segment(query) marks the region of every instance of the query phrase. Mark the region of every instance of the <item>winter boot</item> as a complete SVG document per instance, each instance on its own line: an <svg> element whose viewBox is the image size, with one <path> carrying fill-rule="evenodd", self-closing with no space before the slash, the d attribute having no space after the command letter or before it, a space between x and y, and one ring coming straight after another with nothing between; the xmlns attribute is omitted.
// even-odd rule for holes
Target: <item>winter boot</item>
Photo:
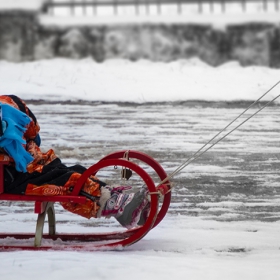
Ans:
<svg viewBox="0 0 280 280"><path fill-rule="evenodd" d="M115 217L119 223L123 226L127 228L131 228L135 227L138 223L140 219L143 210L146 209L149 204L147 193L148 193L147 188L142 188L137 192L128 194L123 191L132 188L130 187L121 187L111 188L107 186L101 188L101 196L100 203L101 207L99 216L104 217ZM142 217L141 225L146 221L147 216L146 214L144 220Z"/></svg>
<svg viewBox="0 0 280 280"><path fill-rule="evenodd" d="M140 218L137 224L140 226L144 225L144 224L146 221L149 215L150 209L150 201L148 201L148 202L144 208L141 213Z"/></svg>

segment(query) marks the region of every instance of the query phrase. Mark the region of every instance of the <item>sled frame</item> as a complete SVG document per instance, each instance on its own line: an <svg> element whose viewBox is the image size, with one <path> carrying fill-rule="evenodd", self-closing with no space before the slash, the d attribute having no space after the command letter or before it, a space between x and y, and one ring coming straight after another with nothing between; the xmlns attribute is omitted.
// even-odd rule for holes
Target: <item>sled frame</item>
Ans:
<svg viewBox="0 0 280 280"><path fill-rule="evenodd" d="M4 185L3 174L4 166L8 162L0 162L0 200L11 201L34 201L34 213L38 215L35 233L0 233L0 242L8 237L20 240L34 238L34 246L20 245L10 245L0 244L0 250L78 250L87 251L120 249L133 244L141 239L153 228L161 222L167 212L171 199L171 192L167 192L164 196L161 207L159 210L159 196L155 185L149 174L137 164L133 163L130 159L136 159L150 166L156 173L160 180L166 179L167 175L159 163L145 153L134 151L122 150L109 154L84 172L74 187L71 195L63 196L32 196L8 194L4 193ZM119 166L132 170L143 180L151 194L151 207L149 215L144 225L128 230L119 232L99 233L83 233L79 234L59 233L56 232L56 223L54 205L55 202L65 202L86 203L86 197L79 195L81 189L87 179L92 175L96 175L99 170L110 166L114 167ZM81 241L83 244L76 245L74 244L42 246L42 239L50 239L55 240L60 239L63 241ZM48 234L43 234L43 230L46 218L48 216ZM104 244L95 244L102 241L108 242ZM166 186L170 183L166 181Z"/></svg>

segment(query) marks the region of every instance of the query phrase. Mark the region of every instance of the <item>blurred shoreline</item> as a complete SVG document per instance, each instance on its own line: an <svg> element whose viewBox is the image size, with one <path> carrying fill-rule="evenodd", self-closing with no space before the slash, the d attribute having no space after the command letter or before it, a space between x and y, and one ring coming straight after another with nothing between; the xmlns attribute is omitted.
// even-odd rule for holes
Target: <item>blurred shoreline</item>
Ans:
<svg viewBox="0 0 280 280"><path fill-rule="evenodd" d="M250 106L253 102L249 100L248 101L244 100L236 101L215 101L193 100L176 101L154 102L146 102L142 103L126 102L121 102L111 101L113 102L99 101L84 100L74 99L62 100L58 98L56 101L55 99L49 100L47 96L46 99L25 99L25 103L35 105L51 104L74 105L100 105L104 104L115 105L122 107L131 107L160 106L164 106L168 105L173 106L178 106L196 108L246 108ZM264 106L267 102L265 101L260 101L254 106L258 108ZM266 107L279 107L280 103L271 103Z"/></svg>

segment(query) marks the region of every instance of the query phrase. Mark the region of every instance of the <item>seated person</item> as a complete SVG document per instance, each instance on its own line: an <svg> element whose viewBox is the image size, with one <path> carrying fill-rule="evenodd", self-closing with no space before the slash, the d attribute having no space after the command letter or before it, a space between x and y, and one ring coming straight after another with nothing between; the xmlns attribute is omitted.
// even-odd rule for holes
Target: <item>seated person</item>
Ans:
<svg viewBox="0 0 280 280"><path fill-rule="evenodd" d="M77 181L86 168L79 165L68 167L63 164L52 149L43 154L40 148L41 141L39 134L40 127L35 116L22 100L18 97L13 95L2 95L0 98L0 104L2 115L0 122L0 160L9 161L9 165L4 166L4 189L5 193L15 194L36 195L66 195L70 194ZM82 189L81 195L86 195L87 199L86 204L80 204L69 202L61 202L62 206L69 211L87 218L110 217L115 217L122 226L129 228L136 226L141 218L141 223L143 223L143 215L149 208L149 202L147 196L147 189L143 188L135 193L128 194L124 192L127 187L117 187L113 188L107 185L94 176L92 176L86 180Z"/></svg>

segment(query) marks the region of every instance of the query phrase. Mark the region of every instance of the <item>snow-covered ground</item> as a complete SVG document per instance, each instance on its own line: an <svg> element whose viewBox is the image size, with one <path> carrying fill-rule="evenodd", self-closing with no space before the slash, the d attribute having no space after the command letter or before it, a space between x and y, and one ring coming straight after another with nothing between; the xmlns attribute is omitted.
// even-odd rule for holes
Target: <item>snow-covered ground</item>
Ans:
<svg viewBox="0 0 280 280"><path fill-rule="evenodd" d="M31 108L37 116L42 129L43 149L53 147L68 164L79 163L89 165L108 153L128 146L148 152L161 162L168 172L172 171L242 111L247 103L257 99L280 80L280 70L261 67L241 67L235 61L213 69L197 59L183 60L170 63L154 63L147 61L131 62L124 60L112 60L99 64L90 59L79 60L55 59L42 61L19 63L0 62L0 94L18 94L22 99L29 100ZM279 99L275 106L268 108L216 149L205 156L205 160L191 165L178 176L170 210L162 222L139 242L121 251L101 252L0 252L0 278L4 280L61 279L160 279L218 279L275 280L280 279L280 259L279 176L277 167L279 163ZM35 230L35 217L32 205L10 204L1 201L0 226L1 231L28 232ZM87 221L64 211L57 205L58 231L63 232L85 232L114 230L118 227L116 221ZM263 98L268 101L280 94L279 84ZM236 105L238 101L243 101L242 105ZM207 105L206 101L217 102Z"/></svg>
<svg viewBox="0 0 280 280"><path fill-rule="evenodd" d="M279 80L279 69L272 69L256 66L242 67L236 62L229 62L218 67L214 68L195 58L167 63L156 63L146 60L141 60L136 63L127 60L117 59L108 60L103 63L98 63L90 58L79 60L71 60L58 58L51 60L43 60L18 64L4 61L0 61L0 68L1 86L1 92L9 94L19 94L25 99L34 99L73 100L83 100L113 102L132 102L136 103L155 102L167 102L191 100L226 101L254 100L258 98ZM267 95L263 100L270 100L279 93L276 89Z"/></svg>

